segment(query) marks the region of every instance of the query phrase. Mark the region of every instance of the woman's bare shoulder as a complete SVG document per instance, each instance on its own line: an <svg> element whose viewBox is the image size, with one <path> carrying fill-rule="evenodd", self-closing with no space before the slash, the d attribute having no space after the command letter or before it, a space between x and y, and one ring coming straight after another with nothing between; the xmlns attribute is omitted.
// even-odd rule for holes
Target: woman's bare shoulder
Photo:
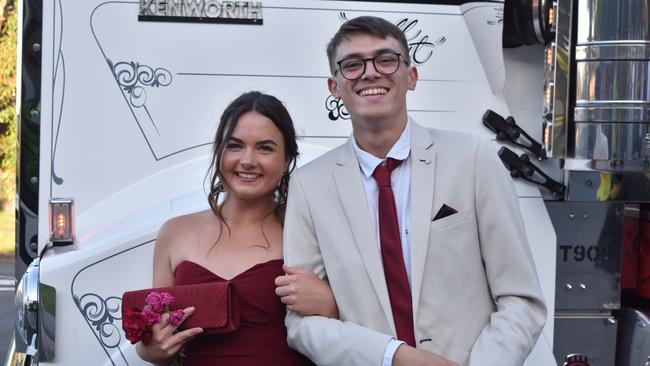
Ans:
<svg viewBox="0 0 650 366"><path fill-rule="evenodd" d="M212 211L208 210L197 212L175 217L170 219L164 223L158 231L157 242L160 245L167 245L179 242L183 242L195 237L202 227L212 221L216 220Z"/></svg>

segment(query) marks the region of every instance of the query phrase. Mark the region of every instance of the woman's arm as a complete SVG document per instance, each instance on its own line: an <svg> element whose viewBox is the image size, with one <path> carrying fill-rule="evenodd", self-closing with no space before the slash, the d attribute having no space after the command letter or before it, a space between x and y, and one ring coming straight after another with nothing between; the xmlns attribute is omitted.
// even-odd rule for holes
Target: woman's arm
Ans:
<svg viewBox="0 0 650 366"><path fill-rule="evenodd" d="M194 328L185 330L180 332L176 332L177 326L168 323L168 314L164 314L162 320L152 326L152 337L147 346L140 342L136 345L136 350L138 354L143 360L156 364L167 366L168 362L185 343L199 334L203 331L201 328ZM172 286L174 281L171 260L171 256L173 245L176 240L174 238L178 235L177 231L181 228L174 218L164 224L159 231L154 249L153 268L153 287L161 287ZM194 312L194 307L189 307L184 310L183 321Z"/></svg>
<svg viewBox="0 0 650 366"><path fill-rule="evenodd" d="M317 315L338 319L339 316L338 309L334 296L329 285L326 281L322 280L312 272L301 268L284 265L283 268L286 275L277 277L275 281L276 287L276 294L281 297L282 303L286 304L288 309L302 316Z"/></svg>
<svg viewBox="0 0 650 366"><path fill-rule="evenodd" d="M183 228L175 222L178 219L171 219L163 224L158 233L154 249L153 262L153 276L152 283L153 287L163 287L172 286L174 281L171 257L173 246L175 241L175 237L179 235L176 231Z"/></svg>

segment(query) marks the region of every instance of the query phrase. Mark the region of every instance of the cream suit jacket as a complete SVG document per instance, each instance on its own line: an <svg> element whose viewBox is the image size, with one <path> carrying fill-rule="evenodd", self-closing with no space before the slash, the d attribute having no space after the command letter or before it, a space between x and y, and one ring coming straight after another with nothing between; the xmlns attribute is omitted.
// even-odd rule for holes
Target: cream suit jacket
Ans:
<svg viewBox="0 0 650 366"><path fill-rule="evenodd" d="M411 143L411 205L409 234L412 263L411 287L417 347L442 355L462 365L521 366L537 340L546 317L546 311L513 185L491 142L471 135L428 129L413 123ZM289 344L319 365L342 365L380 366L387 342L396 334L375 230L370 218L357 159L350 140L298 170L291 178L284 230L285 263L308 268L329 282L339 308L340 320L316 316L301 317L289 311L286 318ZM444 203L459 212L438 220L431 221Z"/></svg>

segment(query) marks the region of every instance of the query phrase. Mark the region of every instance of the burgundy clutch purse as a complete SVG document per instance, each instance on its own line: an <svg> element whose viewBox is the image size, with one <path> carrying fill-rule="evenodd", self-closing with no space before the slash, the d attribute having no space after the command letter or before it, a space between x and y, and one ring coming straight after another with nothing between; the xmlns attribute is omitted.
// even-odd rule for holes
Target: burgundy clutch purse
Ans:
<svg viewBox="0 0 650 366"><path fill-rule="evenodd" d="M122 312L123 318L127 310L136 311L141 311L145 305L145 299L152 292L166 292L174 296L172 310L183 309L192 305L195 309L194 313L178 326L180 330L198 327L203 328L205 334L229 333L237 329L240 323L239 309L234 287L230 282L214 282L208 283L145 289L125 292L122 297Z"/></svg>

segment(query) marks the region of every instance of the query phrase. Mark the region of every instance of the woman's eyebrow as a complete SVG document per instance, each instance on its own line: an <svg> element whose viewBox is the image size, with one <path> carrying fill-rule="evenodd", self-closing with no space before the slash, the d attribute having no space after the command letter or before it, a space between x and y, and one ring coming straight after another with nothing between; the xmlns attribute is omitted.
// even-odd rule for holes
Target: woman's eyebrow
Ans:
<svg viewBox="0 0 650 366"><path fill-rule="evenodd" d="M271 144L277 146L279 145L275 142L276 141L269 139L265 139L267 140L261 140L257 142L257 145Z"/></svg>

